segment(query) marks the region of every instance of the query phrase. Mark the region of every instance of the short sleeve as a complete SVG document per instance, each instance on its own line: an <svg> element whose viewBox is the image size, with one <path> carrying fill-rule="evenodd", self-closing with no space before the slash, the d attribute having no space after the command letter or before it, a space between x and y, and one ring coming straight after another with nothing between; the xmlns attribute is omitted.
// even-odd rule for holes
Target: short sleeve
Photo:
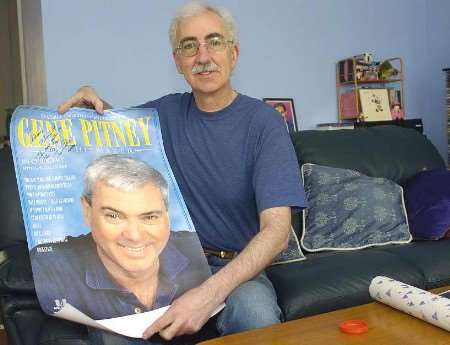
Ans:
<svg viewBox="0 0 450 345"><path fill-rule="evenodd" d="M301 181L299 166L295 153L292 142L284 124L278 114L268 114L268 119L262 129L256 144L255 153L255 161L253 175L253 182L256 198L257 208L259 213L265 209L273 207L290 206L297 211L307 206L305 195Z"/></svg>

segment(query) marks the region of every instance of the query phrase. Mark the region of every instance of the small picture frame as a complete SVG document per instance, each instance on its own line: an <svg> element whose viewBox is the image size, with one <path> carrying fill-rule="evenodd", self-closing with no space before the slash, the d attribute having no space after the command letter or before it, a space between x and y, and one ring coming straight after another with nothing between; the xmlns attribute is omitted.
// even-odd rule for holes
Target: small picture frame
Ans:
<svg viewBox="0 0 450 345"><path fill-rule="evenodd" d="M263 98L263 101L274 108L274 109L278 111L284 120L287 130L290 134L296 132L298 128L293 99L291 98Z"/></svg>
<svg viewBox="0 0 450 345"><path fill-rule="evenodd" d="M387 89L360 89L359 93L361 105L362 115L361 117L366 121L388 121L392 120L391 111L389 103L389 98Z"/></svg>

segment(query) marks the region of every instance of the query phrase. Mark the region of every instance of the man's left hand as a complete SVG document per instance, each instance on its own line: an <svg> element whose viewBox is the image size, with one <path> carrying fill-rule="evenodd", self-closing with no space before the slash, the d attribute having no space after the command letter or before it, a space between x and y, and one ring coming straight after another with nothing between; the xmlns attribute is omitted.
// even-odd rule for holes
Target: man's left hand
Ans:
<svg viewBox="0 0 450 345"><path fill-rule="evenodd" d="M144 332L143 336L146 340L157 332L165 339L170 340L176 336L195 333L204 325L215 310L231 293L236 287L252 278L270 264L275 256L287 246L290 227L291 213L290 207L274 207L262 211L260 215L261 230L249 243L240 254L199 286L190 290L174 301L169 309Z"/></svg>
<svg viewBox="0 0 450 345"><path fill-rule="evenodd" d="M169 309L146 330L143 335L143 339L147 339L158 332L163 339L170 340L176 336L184 334L193 334L200 330L210 317L219 304L214 303L212 298L211 291L206 291L203 285L188 291L173 302Z"/></svg>

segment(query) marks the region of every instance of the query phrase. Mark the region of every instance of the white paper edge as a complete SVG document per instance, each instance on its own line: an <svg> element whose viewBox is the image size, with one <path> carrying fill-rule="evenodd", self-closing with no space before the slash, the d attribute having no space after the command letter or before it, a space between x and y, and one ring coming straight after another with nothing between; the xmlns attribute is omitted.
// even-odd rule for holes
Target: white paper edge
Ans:
<svg viewBox="0 0 450 345"><path fill-rule="evenodd" d="M170 305L152 311L124 316L120 317L100 320L94 320L74 307L70 303L66 303L59 311L54 313L53 316L72 321L92 327L120 334L126 336L136 338L142 338L142 335L146 329L169 309ZM211 317L215 315L225 307L224 302L214 310Z"/></svg>

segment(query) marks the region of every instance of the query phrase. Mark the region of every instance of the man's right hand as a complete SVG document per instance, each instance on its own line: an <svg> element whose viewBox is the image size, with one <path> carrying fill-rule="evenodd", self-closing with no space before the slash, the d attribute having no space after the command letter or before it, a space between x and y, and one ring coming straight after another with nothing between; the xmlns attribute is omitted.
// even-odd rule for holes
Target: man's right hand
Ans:
<svg viewBox="0 0 450 345"><path fill-rule="evenodd" d="M58 113L63 114L67 111L72 107L78 107L95 109L98 113L102 114L105 109L112 108L109 104L101 99L93 88L89 86L81 86L76 92L73 96L68 99L58 106Z"/></svg>

